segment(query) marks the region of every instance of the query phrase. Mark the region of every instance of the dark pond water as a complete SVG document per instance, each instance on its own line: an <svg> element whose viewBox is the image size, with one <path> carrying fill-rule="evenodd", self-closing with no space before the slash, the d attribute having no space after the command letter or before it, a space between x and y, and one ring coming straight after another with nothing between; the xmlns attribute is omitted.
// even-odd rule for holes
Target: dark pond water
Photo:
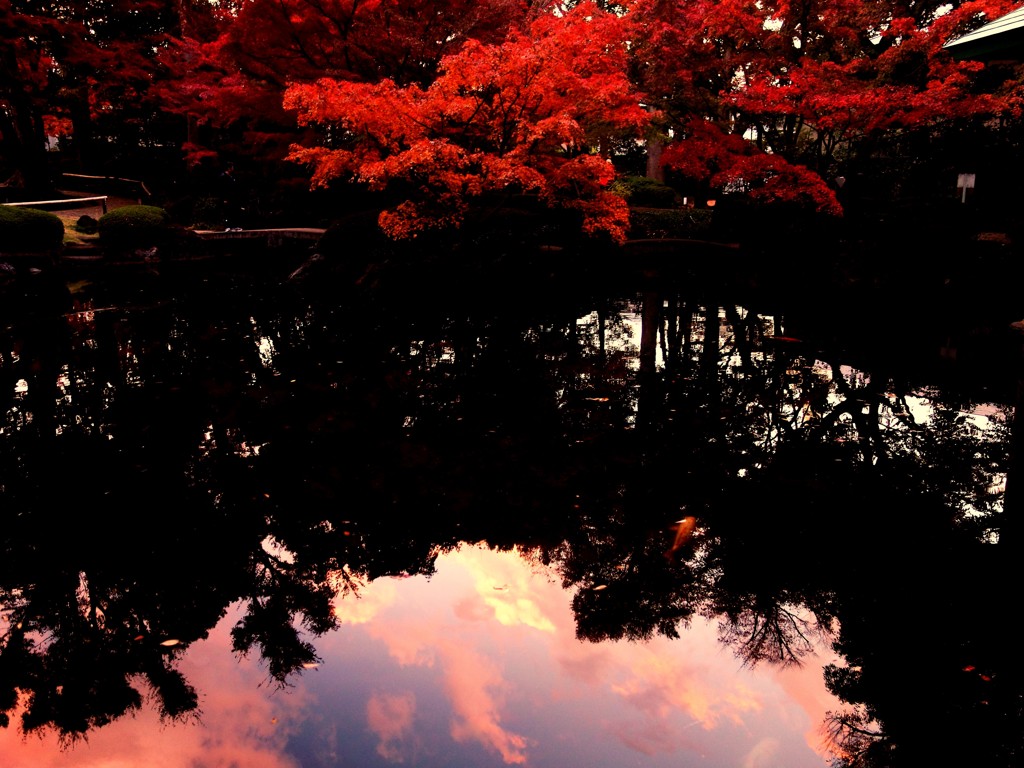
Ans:
<svg viewBox="0 0 1024 768"><path fill-rule="evenodd" d="M786 296L710 284L686 274L550 281L541 270L523 278L393 281L379 274L361 282L312 267L289 279L294 263L246 265L212 261L192 264L80 265L9 281L0 310L0 720L0 762L5 766L499 766L820 766L840 757L871 757L880 765L1016 765L1021 757L1021 680L1013 609L1021 579L1012 541L1000 540L1017 347L1003 320L982 324L965 295L814 291Z"/></svg>

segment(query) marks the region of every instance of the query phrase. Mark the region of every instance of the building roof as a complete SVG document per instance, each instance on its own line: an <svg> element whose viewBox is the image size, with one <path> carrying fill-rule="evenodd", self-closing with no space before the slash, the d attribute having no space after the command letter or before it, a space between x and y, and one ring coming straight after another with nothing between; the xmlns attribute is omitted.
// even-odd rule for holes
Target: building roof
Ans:
<svg viewBox="0 0 1024 768"><path fill-rule="evenodd" d="M1024 5L1015 10L998 18L967 34L948 42L944 46L955 57L962 60L971 59L984 61L1001 60L1024 60Z"/></svg>

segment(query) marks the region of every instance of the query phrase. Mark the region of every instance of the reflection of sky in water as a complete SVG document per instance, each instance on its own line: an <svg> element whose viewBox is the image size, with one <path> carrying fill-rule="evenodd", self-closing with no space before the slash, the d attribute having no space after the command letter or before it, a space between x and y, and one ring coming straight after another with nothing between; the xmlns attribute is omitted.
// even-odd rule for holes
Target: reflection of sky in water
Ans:
<svg viewBox="0 0 1024 768"><path fill-rule="evenodd" d="M162 725L149 709L91 733L89 742L61 755L49 738L23 740L13 728L0 731L0 762L5 768L146 766L152 768L191 766L257 768L343 766L581 766L602 767L695 765L727 768L822 766L820 725L826 710L839 708L823 688L821 666L812 659L802 668L748 670L716 638L715 627L697 622L677 640L658 638L646 644L577 642L568 594L544 571L514 554L468 547L440 558L434 578L381 579L337 603L341 629L315 641L324 662L281 691L270 685L255 658L238 659L227 650L232 615L220 623L208 641L191 647L181 667L201 694L201 725Z"/></svg>

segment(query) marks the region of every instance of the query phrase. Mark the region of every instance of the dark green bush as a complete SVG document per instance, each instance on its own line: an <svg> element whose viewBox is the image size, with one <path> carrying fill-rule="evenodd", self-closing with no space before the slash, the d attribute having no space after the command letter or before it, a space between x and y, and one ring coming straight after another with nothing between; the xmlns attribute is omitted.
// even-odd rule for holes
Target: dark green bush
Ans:
<svg viewBox="0 0 1024 768"><path fill-rule="evenodd" d="M82 215L77 220L75 224L75 230L80 233L85 234L96 234L98 230L98 222L94 217L87 215Z"/></svg>
<svg viewBox="0 0 1024 768"><path fill-rule="evenodd" d="M35 209L0 205L0 252L45 252L59 249L64 239L64 225L59 217L49 212Z"/></svg>
<svg viewBox="0 0 1024 768"><path fill-rule="evenodd" d="M167 211L160 207L144 205L129 205L108 212L99 219L98 228L100 243L106 248L123 251L155 247L166 245L173 237L174 229Z"/></svg>
<svg viewBox="0 0 1024 768"><path fill-rule="evenodd" d="M675 208L679 202L679 197L677 192L667 184L650 178L639 176L622 176L612 182L609 186L609 190L625 199L629 206L665 208Z"/></svg>
<svg viewBox="0 0 1024 768"><path fill-rule="evenodd" d="M631 209L630 214L630 237L635 239L660 238L702 239L708 236L711 228L713 211L709 209L681 208L679 209Z"/></svg>

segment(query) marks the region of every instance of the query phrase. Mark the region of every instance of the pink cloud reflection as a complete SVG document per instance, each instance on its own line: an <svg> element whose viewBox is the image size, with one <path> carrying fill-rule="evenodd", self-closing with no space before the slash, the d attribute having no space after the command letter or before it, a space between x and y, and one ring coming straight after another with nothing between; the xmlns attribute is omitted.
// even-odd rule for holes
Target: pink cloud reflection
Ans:
<svg viewBox="0 0 1024 768"><path fill-rule="evenodd" d="M451 726L452 737L458 742L474 740L499 753L506 764L522 764L527 762L526 750L527 740L522 736L502 726L502 703L500 694L506 686L501 676L503 671L480 654L467 653L456 646L449 646L445 653L445 684L453 706L454 716Z"/></svg>
<svg viewBox="0 0 1024 768"><path fill-rule="evenodd" d="M451 737L457 742L477 742L511 765L550 761L543 732L573 733L582 742L657 758L651 765L675 764L687 754L749 768L775 763L818 768L826 756L818 733L826 711L837 706L823 686L820 664L813 660L799 669L748 669L719 642L716 626L698 620L676 640L659 637L647 643L584 644L576 639L569 595L554 578L518 554L468 546L440 557L434 577L382 583L389 599L379 602L372 596L377 584L368 584L361 597L379 608L363 627L398 665L432 669L451 708ZM337 612L343 619L348 609L341 600ZM386 744L384 732L374 728Z"/></svg>
<svg viewBox="0 0 1024 768"><path fill-rule="evenodd" d="M22 739L16 728L0 729L0 768L178 768L182 766L266 768L299 768L298 759L288 756L289 738L298 736L305 750L327 755L366 738L367 753L385 764L452 765L449 755L467 755L463 764L552 765L571 760L598 768L641 763L647 768L674 768L696 762L704 768L820 768L825 761L820 726L827 711L838 706L824 688L819 659L797 669L745 668L719 641L715 625L697 620L675 640L659 637L645 643L584 643L576 640L571 598L554 576L518 554L468 546L439 558L434 577L371 582L356 596L336 601L341 628L314 641L325 663L282 692L272 687L256 658L238 659L230 651L229 630L238 615L228 615L205 642L189 647L180 667L201 695L201 723L163 726L150 708L92 733L87 744L61 754L53 737Z"/></svg>
<svg viewBox="0 0 1024 768"><path fill-rule="evenodd" d="M436 668L452 711L450 733L454 742L474 741L495 753L507 764L522 764L526 762L526 738L506 727L503 722L506 709L503 695L508 687L501 668L474 642L466 642L469 638L463 633L451 634L451 628L442 623L431 624L415 607L409 606L408 614L399 602L395 612L381 614L367 629L371 636L386 646L391 656L399 666L415 666ZM376 720L370 722L370 727L384 744L387 735ZM455 619L459 624L466 619Z"/></svg>
<svg viewBox="0 0 1024 768"><path fill-rule="evenodd" d="M89 734L88 741L62 753L54 736L23 738L14 725L0 731L0 765L4 768L179 768L186 765L207 768L299 768L298 763L283 753L289 736L303 720L308 701L300 689L290 693L273 691L262 684L266 676L254 659L238 659L225 650L231 646L228 636L232 622L230 617L219 624L208 639L189 648L180 668L200 694L201 721L164 725L150 706L145 705L135 717L126 717Z"/></svg>
<svg viewBox="0 0 1024 768"><path fill-rule="evenodd" d="M410 692L397 695L375 694L370 697L367 706L367 723L370 729L378 738L377 753L390 762L404 762L404 755L408 751L405 743L414 736L413 728L416 705L415 695Z"/></svg>

